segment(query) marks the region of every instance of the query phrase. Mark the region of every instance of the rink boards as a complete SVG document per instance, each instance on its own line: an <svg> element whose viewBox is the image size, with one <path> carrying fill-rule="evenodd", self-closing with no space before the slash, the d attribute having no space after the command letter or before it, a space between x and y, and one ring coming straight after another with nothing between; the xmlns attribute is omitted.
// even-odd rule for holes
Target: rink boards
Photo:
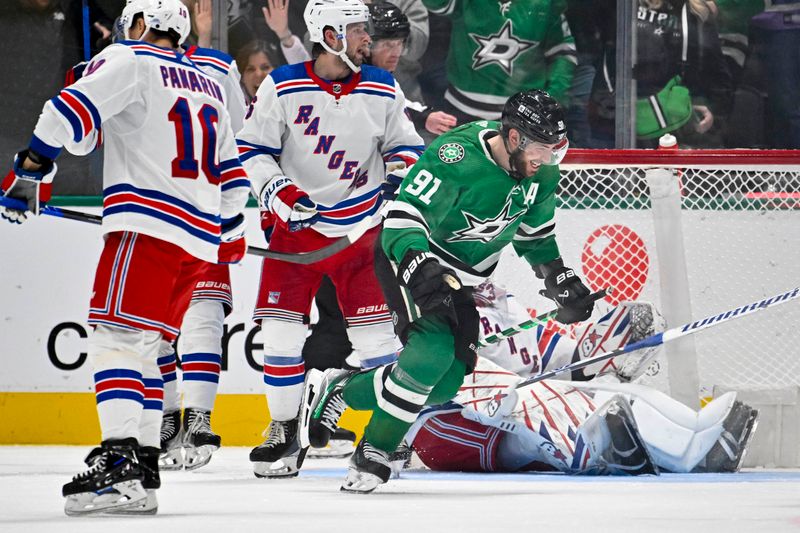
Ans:
<svg viewBox="0 0 800 533"><path fill-rule="evenodd" d="M5 423L0 426L0 443L25 443L72 444L96 442L98 435L91 371L86 361L87 312L95 265L102 246L99 226L42 216L21 226L0 225L0 245L5 252L0 263L2 274L0 278L0 358L4 371L0 373L0 417ZM223 343L223 370L213 423L228 445L250 445L261 440L260 434L267 422L266 403L262 393L262 349L258 327L251 320L260 274L260 259L249 256L242 264L231 267L235 309L226 321ZM658 302L658 267L653 251L651 216L645 211L630 210L616 213L618 223L625 225L627 241L638 243L639 249L631 252L649 262L644 275L627 281L639 298ZM559 241L566 262L571 265L582 265L593 234L609 222L609 211L589 209L558 211ZM540 312L551 307L536 294L540 285L525 262L507 252L498 270L497 278L515 292L521 301ZM264 246L255 208L248 211L250 245ZM365 417L350 412L345 424L356 430L363 425ZM715 216L741 221L742 213L716 213ZM77 208L97 214L99 208Z"/></svg>

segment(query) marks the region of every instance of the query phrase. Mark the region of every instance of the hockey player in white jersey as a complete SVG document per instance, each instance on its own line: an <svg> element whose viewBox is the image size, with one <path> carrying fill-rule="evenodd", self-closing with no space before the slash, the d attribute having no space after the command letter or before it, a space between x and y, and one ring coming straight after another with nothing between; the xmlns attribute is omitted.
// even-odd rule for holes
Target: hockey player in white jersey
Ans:
<svg viewBox="0 0 800 533"><path fill-rule="evenodd" d="M333 281L347 325L349 339L362 359L379 362L393 358L400 345L394 334L391 317L373 270L373 247L379 231L382 184L388 170L414 164L424 144L404 113L405 97L390 73L363 63L371 42L368 29L369 11L360 0L310 0L303 14L314 46L312 61L278 68L261 84L241 132L237 136L240 155L261 205L276 215L277 223L270 241L270 249L291 253L306 252L326 246L346 234L358 223L367 218L373 227L353 245L329 259L306 267L268 259L263 264L261 283L254 319L260 321L264 346L264 378L271 420L264 443L250 453L258 477L295 476L304 456L297 438L298 414L303 389L304 369L302 354L311 302L324 274Z"/></svg>
<svg viewBox="0 0 800 533"><path fill-rule="evenodd" d="M191 303L185 314L177 344L181 359L180 379L183 396L183 414L181 410L181 395L178 389L178 376L175 346L165 340L160 348L158 362L164 382L164 414L161 430L161 468L165 470L185 468L190 471L203 466L210 461L212 453L220 447L222 438L211 429L211 417L220 378L222 351L223 321L232 310L233 300L228 264L209 264L205 272L199 277L192 293ZM202 71L221 85L226 93L226 106L234 133L241 129L246 109L244 94L241 88L239 71L233 58L227 54L213 49L190 46L185 53Z"/></svg>
<svg viewBox="0 0 800 533"><path fill-rule="evenodd" d="M55 160L62 148L85 154L102 137L105 146L103 228L105 242L96 272L88 322L93 326L88 351L93 368L98 413L103 441L85 459L90 468L62 487L69 515L103 512L155 513L157 506L159 435L162 411L163 382L155 359L162 338L174 339L197 277L209 262L236 261L244 252L244 219L242 212L250 187L238 159L222 87L176 49L189 33L188 11L178 0L135 0L122 13L127 40L108 47L89 63L82 78L45 104L28 148L16 156L13 170L1 184L2 195L26 201L30 211L37 215L56 170ZM28 213L2 208L2 217L16 222L25 221Z"/></svg>
<svg viewBox="0 0 800 533"><path fill-rule="evenodd" d="M577 339L545 327L529 330L481 350L477 370L466 380L454 403L424 412L407 437L422 461L433 470L501 472L527 470L588 474L650 474L663 470L674 472L721 472L738 470L756 425L758 412L738 401L732 391L714 400L697 412L649 387L629 382L645 373L656 355L655 350L636 353L571 377L574 381L551 379L514 389L521 379L627 344L664 329L663 321L650 303L624 303L593 323L579 329ZM530 315L513 297L498 287L486 282L477 293L484 335L490 335L524 320ZM583 382L598 372L600 377Z"/></svg>

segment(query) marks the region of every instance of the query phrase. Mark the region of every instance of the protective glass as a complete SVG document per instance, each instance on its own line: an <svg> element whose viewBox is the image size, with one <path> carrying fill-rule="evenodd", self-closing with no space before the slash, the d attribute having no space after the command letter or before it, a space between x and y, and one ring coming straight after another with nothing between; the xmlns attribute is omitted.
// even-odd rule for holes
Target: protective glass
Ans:
<svg viewBox="0 0 800 533"><path fill-rule="evenodd" d="M533 141L526 141L523 147L523 151L526 156L543 165L559 165L563 160L569 147L568 139L566 138L556 144L545 144Z"/></svg>

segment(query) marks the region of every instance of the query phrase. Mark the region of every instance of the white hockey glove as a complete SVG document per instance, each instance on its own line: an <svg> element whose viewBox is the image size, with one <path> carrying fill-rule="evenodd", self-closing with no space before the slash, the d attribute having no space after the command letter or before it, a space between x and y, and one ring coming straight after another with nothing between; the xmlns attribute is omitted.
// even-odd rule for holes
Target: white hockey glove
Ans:
<svg viewBox="0 0 800 533"><path fill-rule="evenodd" d="M316 205L305 192L298 188L288 176L276 176L266 184L260 195L261 204L275 215L279 221L286 225L290 232L299 231L309 227L318 221L320 216L316 209Z"/></svg>
<svg viewBox="0 0 800 533"><path fill-rule="evenodd" d="M381 187L381 195L384 201L391 201L396 199L398 195L398 190L403 181L411 168L405 166L405 163L399 163L395 162L387 165L386 169L387 173L385 180Z"/></svg>
<svg viewBox="0 0 800 533"><path fill-rule="evenodd" d="M40 214L42 204L48 201L51 195L51 184L57 169L56 163L28 150L24 150L15 155L13 169L5 178L0 185L0 196L23 201L28 206L26 211L0 205L0 217L12 223L20 224L28 219L27 211L35 215ZM41 164L40 170L35 171L22 169L23 162L29 157L35 162Z"/></svg>

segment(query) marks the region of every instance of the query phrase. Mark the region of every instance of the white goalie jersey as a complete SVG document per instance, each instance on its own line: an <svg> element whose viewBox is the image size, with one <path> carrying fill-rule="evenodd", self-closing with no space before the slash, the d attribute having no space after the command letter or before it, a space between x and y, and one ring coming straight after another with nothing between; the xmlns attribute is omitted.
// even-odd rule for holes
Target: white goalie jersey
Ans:
<svg viewBox="0 0 800 533"><path fill-rule="evenodd" d="M367 65L341 83L320 79L313 72L312 62L283 66L273 71L260 86L241 131L237 136L240 158L252 181L255 194L259 195L269 181L277 176L287 176L316 203L320 218L313 229L328 237L342 236L364 218L371 217L375 226L379 223L380 193L388 164L401 163L409 167L415 163L424 148L422 140L405 114L405 99L399 86L389 72Z"/></svg>
<svg viewBox="0 0 800 533"><path fill-rule="evenodd" d="M249 192L249 180L239 161L226 104L227 96L219 83L201 70L186 56L169 49L138 41L124 41L107 47L89 63L82 78L62 91L45 105L34 132L31 148L54 160L61 148L95 144L89 138L104 137L103 232L133 231L174 243L196 257L216 263L222 224L241 213Z"/></svg>
<svg viewBox="0 0 800 533"><path fill-rule="evenodd" d="M613 441L616 436L636 435L644 445L637 447L642 461L673 472L712 471L734 471L739 468L756 425L758 412L736 400L736 394L729 391L697 412L653 388L625 382L641 374L658 352L639 351L617 361L598 363L590 374L602 371L603 375L588 381L569 381L570 373L517 388L523 379L579 359L615 349L631 341L664 329L663 321L653 305L624 303L594 323L577 328L577 338L537 327L480 350L476 370L467 376L453 403L424 410L406 437L424 463L434 470L499 471L535 470L574 473L619 473L627 468L629 473L655 473L641 464L610 464L609 450L620 451L624 443ZM527 311L502 289L487 283L475 291L484 334L491 334L529 319ZM629 426L618 426L621 419Z"/></svg>

